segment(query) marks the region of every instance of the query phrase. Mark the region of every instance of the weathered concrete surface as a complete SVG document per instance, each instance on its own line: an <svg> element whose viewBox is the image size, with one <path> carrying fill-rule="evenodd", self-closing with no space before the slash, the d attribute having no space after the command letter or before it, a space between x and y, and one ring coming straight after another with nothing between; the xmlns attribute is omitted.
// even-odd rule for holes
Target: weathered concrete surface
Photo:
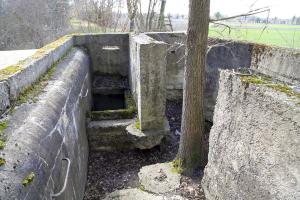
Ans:
<svg viewBox="0 0 300 200"><path fill-rule="evenodd" d="M140 121L141 130L157 130L164 129L166 93L165 87L166 83L165 79L166 75L166 66L167 44L155 40L143 34L138 35L132 35L130 38L130 76L131 88L137 103L138 113L138 118Z"/></svg>
<svg viewBox="0 0 300 200"><path fill-rule="evenodd" d="M134 145L133 143L129 137L126 131L126 127L134 123L134 119L119 119L117 120L111 120L95 121L91 121L88 125L87 130L90 149L91 151L108 150L134 149Z"/></svg>
<svg viewBox="0 0 300 200"><path fill-rule="evenodd" d="M163 194L173 192L177 189L178 189L180 185L181 175L173 171L173 168L172 163L160 163L152 165L146 166L140 169L140 171L138 174L140 183L144 189L144 190L152 193Z"/></svg>
<svg viewBox="0 0 300 200"><path fill-rule="evenodd" d="M160 144L163 138L170 133L170 129L168 121L165 118L164 120L164 128L161 129L147 130L144 131L136 128L136 124L134 123L127 126L126 130L128 134L128 138L132 141L134 147L140 149L150 149Z"/></svg>
<svg viewBox="0 0 300 200"><path fill-rule="evenodd" d="M272 47L261 45L253 44L253 48L251 68L256 69L261 72L277 78L278 79L290 83L298 83L299 85L300 79L300 50L294 49L282 48L276 47Z"/></svg>
<svg viewBox="0 0 300 200"><path fill-rule="evenodd" d="M140 189L125 189L123 190L118 190L106 196L105 200L185 200L185 198L176 195L172 196L164 195L159 195L150 193L143 191Z"/></svg>
<svg viewBox="0 0 300 200"><path fill-rule="evenodd" d="M9 199L51 199L50 194L60 191L64 182L66 171L66 163L61 159L65 157L70 158L71 164L67 187L63 194L58 199L82 199L84 193L87 169L88 145L85 130L85 117L86 113L89 109L91 97L90 94L90 85L89 62L88 56L81 50L76 48L58 65L55 73L44 90L45 92L39 96L36 103L24 104L18 108L10 118L9 122L9 126L4 132L7 137L6 146L1 152L1 157L5 159L7 163L0 167L0 198L4 200ZM36 176L28 186L24 187L21 183L31 171Z"/></svg>
<svg viewBox="0 0 300 200"><path fill-rule="evenodd" d="M218 92L219 70L222 69L234 69L244 67L249 69L251 62L252 47L251 44L241 42L227 41L216 41L211 42L207 55L206 76L205 99L205 114L206 120L211 121L213 120L214 107L215 105ZM152 33L150 34L146 34L157 40L162 41L168 44L167 55L166 81L167 98L173 100L182 99L183 91L182 93L184 78L185 50L185 40L186 38L185 33Z"/></svg>
<svg viewBox="0 0 300 200"><path fill-rule="evenodd" d="M146 34L149 36L159 41L160 41L164 42L168 44L167 55L166 73L167 73L166 79L167 99L171 100L182 99L182 96L183 92L182 92L184 77L185 52L185 48L186 48L185 44L186 40L186 34L182 32L177 32L173 33L152 33Z"/></svg>
<svg viewBox="0 0 300 200"><path fill-rule="evenodd" d="M164 130L155 130L141 131L135 127L135 123L136 119L118 119L114 120L110 120L94 121L89 122L87 129L89 144L91 151L99 151L103 150L106 151L117 150L140 149L150 149L160 144L164 136L169 133L169 127L167 122Z"/></svg>
<svg viewBox="0 0 300 200"><path fill-rule="evenodd" d="M8 85L6 81L2 81L2 83L0 80L0 114L1 114L6 111L9 107L10 106L9 93L9 89Z"/></svg>
<svg viewBox="0 0 300 200"><path fill-rule="evenodd" d="M239 77L228 71L223 71L220 76L220 81L219 92L215 111L214 124L210 133L209 144L209 152L208 163L205 169L202 185L207 199L259 199L263 200L268 199L280 199L295 200L300 198L300 173L299 169L300 163L300 115L299 98L286 96L286 94L267 87L262 85L258 85L242 83Z"/></svg>
<svg viewBox="0 0 300 200"><path fill-rule="evenodd" d="M118 74L122 76L128 76L129 58L129 35L126 33L117 33L115 34L96 34L80 35L74 36L74 41L75 45L83 46L87 48L90 56L91 57L92 71L95 74Z"/></svg>
<svg viewBox="0 0 300 200"><path fill-rule="evenodd" d="M21 71L8 78L6 81L8 82L10 90L10 99L15 100L17 99L19 95L22 91L33 83L38 80L39 77L43 74L57 61L73 46L73 38L70 38L53 50L52 50L45 55L38 59L32 59L27 63L26 64Z"/></svg>
<svg viewBox="0 0 300 200"><path fill-rule="evenodd" d="M0 69L3 69L8 66L16 64L20 61L23 60L32 55L36 52L36 49L30 49L28 50L18 50L4 51L0 51Z"/></svg>

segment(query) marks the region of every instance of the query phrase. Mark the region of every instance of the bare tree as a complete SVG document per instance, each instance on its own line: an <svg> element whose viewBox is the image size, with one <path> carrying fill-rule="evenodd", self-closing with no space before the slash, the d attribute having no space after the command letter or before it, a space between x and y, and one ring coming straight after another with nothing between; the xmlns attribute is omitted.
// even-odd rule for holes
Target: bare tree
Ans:
<svg viewBox="0 0 300 200"><path fill-rule="evenodd" d="M182 135L180 141L180 145L177 159L181 161L183 172L187 174L192 174L197 167L204 167L204 157L202 141L204 133L204 96L205 74L206 55L208 36L210 0L190 0L189 9L189 18L187 35L186 60L184 75L184 85L183 104L182 125L181 129Z"/></svg>
<svg viewBox="0 0 300 200"><path fill-rule="evenodd" d="M164 17L165 19L164 14L165 10L166 0L161 0L161 7L159 16L158 25L158 30L162 30L164 26Z"/></svg>
<svg viewBox="0 0 300 200"><path fill-rule="evenodd" d="M128 15L130 22L130 32L134 31L135 25L135 20L138 9L138 2L141 0L127 0L127 5Z"/></svg>
<svg viewBox="0 0 300 200"><path fill-rule="evenodd" d="M1 1L0 34L0 50L17 49L38 48L55 39L60 36L65 34L68 28L69 21L68 18L68 13L69 5L67 0L16 0L12 1Z"/></svg>

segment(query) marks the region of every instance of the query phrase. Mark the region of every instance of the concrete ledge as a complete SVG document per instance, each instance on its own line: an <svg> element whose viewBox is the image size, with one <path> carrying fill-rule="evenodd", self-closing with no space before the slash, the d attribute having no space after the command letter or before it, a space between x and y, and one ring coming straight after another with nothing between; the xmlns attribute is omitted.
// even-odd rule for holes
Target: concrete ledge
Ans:
<svg viewBox="0 0 300 200"><path fill-rule="evenodd" d="M0 114L4 112L11 103L8 103L5 99L8 94L10 101L17 101L19 94L36 81L56 62L73 46L73 40L72 36L66 36L62 38L52 43L51 43L40 49L33 55L15 65L9 67L18 69L15 71L17 72L10 75L5 79L0 81L0 83L5 82L7 83L8 90L2 90L3 96L1 94L2 102L7 102L1 106L0 110Z"/></svg>

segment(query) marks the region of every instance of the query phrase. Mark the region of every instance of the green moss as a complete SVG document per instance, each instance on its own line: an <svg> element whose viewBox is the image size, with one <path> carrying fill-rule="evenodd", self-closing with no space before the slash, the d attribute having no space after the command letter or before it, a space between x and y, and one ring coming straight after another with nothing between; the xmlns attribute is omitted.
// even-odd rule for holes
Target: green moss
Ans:
<svg viewBox="0 0 300 200"><path fill-rule="evenodd" d="M2 140L0 140L0 150L2 150L5 146L5 142Z"/></svg>
<svg viewBox="0 0 300 200"><path fill-rule="evenodd" d="M136 129L139 129L140 131L141 127L140 121L137 117L135 124Z"/></svg>
<svg viewBox="0 0 300 200"><path fill-rule="evenodd" d="M25 188L26 187L34 180L35 176L34 172L31 172L23 179L22 184Z"/></svg>
<svg viewBox="0 0 300 200"><path fill-rule="evenodd" d="M112 110L98 111L92 111L91 115L91 119L94 120L99 120L118 119L129 119L134 118L136 111L135 103L130 92L126 90L125 95L125 103L127 108L125 109Z"/></svg>
<svg viewBox="0 0 300 200"><path fill-rule="evenodd" d="M174 160L173 160L171 164L172 164L172 168L173 167L171 171L174 173L182 174L183 172L184 171L182 165L183 167L183 160L178 158Z"/></svg>
<svg viewBox="0 0 300 200"><path fill-rule="evenodd" d="M138 188L142 191L145 191L145 186L142 184L140 184Z"/></svg>
<svg viewBox="0 0 300 200"><path fill-rule="evenodd" d="M4 158L0 157L0 166L2 166L6 164L6 160Z"/></svg>
<svg viewBox="0 0 300 200"><path fill-rule="evenodd" d="M53 75L56 69L57 65L61 60L65 58L65 57L69 52L71 50L69 50L57 61L52 65L48 71L37 80L37 81L27 88L22 92L20 94L18 98L19 99L14 102L12 102L12 107L11 112L13 112L15 106L18 106L27 102L32 101L30 102L35 102L37 101L37 97L42 93L44 89L48 84L49 81Z"/></svg>
<svg viewBox="0 0 300 200"><path fill-rule="evenodd" d="M18 72L22 70L23 69L19 64L19 63L16 65L12 65L0 70L0 80L1 80L5 79Z"/></svg>
<svg viewBox="0 0 300 200"><path fill-rule="evenodd" d="M3 120L5 121L1 121L0 124L0 137L6 128L7 128L8 124L8 120Z"/></svg>
<svg viewBox="0 0 300 200"><path fill-rule="evenodd" d="M94 120L100 120L117 119L130 119L134 117L135 115L135 110L131 109L121 109L117 110L113 110L97 111L92 111L91 115L91 119Z"/></svg>
<svg viewBox="0 0 300 200"><path fill-rule="evenodd" d="M24 66L28 60L29 59L38 59L42 57L46 54L53 50L64 43L65 42L73 37L72 35L66 35L51 43L37 50L35 54L24 60L20 61L15 65L12 65L0 70L0 80L6 79L7 78L20 71L24 68Z"/></svg>
<svg viewBox="0 0 300 200"><path fill-rule="evenodd" d="M72 38L72 35L66 35L53 42L48 44L37 50L35 54L31 56L34 59L38 59L42 57L46 54L58 47L62 45L63 43Z"/></svg>
<svg viewBox="0 0 300 200"><path fill-rule="evenodd" d="M251 76L241 76L240 78L242 82L247 83L255 84L260 85L264 85L277 91L284 93L289 96L293 96L299 98L300 100L300 93L297 93L292 90L288 85L280 83L276 83L272 82L272 78L268 76L262 76L255 75Z"/></svg>
<svg viewBox="0 0 300 200"><path fill-rule="evenodd" d="M259 84L266 84L267 82L260 77L259 77L255 75L253 76L241 76L241 81L246 83Z"/></svg>

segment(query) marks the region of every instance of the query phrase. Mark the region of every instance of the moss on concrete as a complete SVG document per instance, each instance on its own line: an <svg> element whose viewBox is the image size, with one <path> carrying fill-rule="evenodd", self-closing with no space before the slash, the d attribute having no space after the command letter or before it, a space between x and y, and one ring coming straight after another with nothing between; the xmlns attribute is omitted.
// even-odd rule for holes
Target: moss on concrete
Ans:
<svg viewBox="0 0 300 200"><path fill-rule="evenodd" d="M183 167L183 160L178 158L174 160L173 160L171 164L172 164L172 167L171 172L175 173L182 174L184 170L183 171L182 165Z"/></svg>
<svg viewBox="0 0 300 200"><path fill-rule="evenodd" d="M125 95L125 99L126 109L111 110L97 111L92 111L91 114L91 119L94 120L98 121L99 120L120 119L130 119L134 118L136 111L135 103L130 92L126 90Z"/></svg>
<svg viewBox="0 0 300 200"><path fill-rule="evenodd" d="M31 172L23 179L22 184L25 188L26 187L34 180L35 176L34 172Z"/></svg>
<svg viewBox="0 0 300 200"><path fill-rule="evenodd" d="M4 141L0 139L0 150L2 150L5 146L5 142Z"/></svg>
<svg viewBox="0 0 300 200"><path fill-rule="evenodd" d="M250 76L241 76L240 78L243 83L262 85L271 88L275 90L286 94L287 96L296 97L300 99L300 93L294 92L292 88L285 84L281 83L273 82L271 77L260 75L262 76L254 75ZM297 105L299 105L298 103Z"/></svg>
<svg viewBox="0 0 300 200"><path fill-rule="evenodd" d="M4 158L0 157L0 166L2 166L6 164L6 160Z"/></svg>
<svg viewBox="0 0 300 200"><path fill-rule="evenodd" d="M35 82L30 86L27 88L22 92L20 94L18 98L15 102L11 102L11 107L12 107L11 111L13 112L14 111L14 107L29 102L35 102L39 99L36 98L43 92L49 81L53 75L56 69L58 63L62 61L70 51L69 49L63 56L50 67L50 69Z"/></svg>
<svg viewBox="0 0 300 200"><path fill-rule="evenodd" d="M5 121L0 121L0 136L1 136L6 128L7 128L8 124L8 120L3 120Z"/></svg>
<svg viewBox="0 0 300 200"><path fill-rule="evenodd" d="M66 35L51 43L46 45L43 47L39 49L31 56L25 59L18 62L17 64L9 66L5 68L0 70L0 80L3 80L8 78L14 74L23 70L27 62L32 59L38 59L42 57L48 53L61 45L65 42L73 37L72 35Z"/></svg>
<svg viewBox="0 0 300 200"><path fill-rule="evenodd" d="M0 80L1 80L5 79L18 72L22 70L24 68L20 67L22 66L18 64L16 65L12 65L0 70Z"/></svg>
<svg viewBox="0 0 300 200"><path fill-rule="evenodd" d="M139 119L137 118L135 122L135 125L136 129L141 130L141 124Z"/></svg>

